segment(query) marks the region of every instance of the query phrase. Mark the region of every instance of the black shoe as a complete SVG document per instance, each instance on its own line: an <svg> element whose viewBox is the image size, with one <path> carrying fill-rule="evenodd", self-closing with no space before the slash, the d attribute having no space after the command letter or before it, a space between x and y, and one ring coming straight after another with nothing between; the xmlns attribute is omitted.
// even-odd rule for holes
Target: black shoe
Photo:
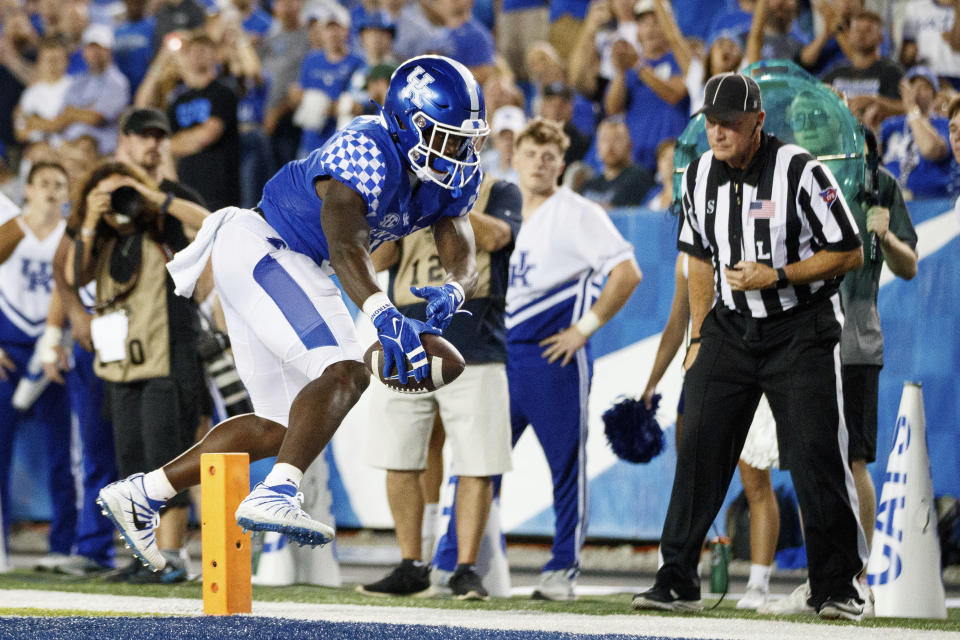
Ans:
<svg viewBox="0 0 960 640"><path fill-rule="evenodd" d="M841 618L854 621L859 621L863 618L864 610L864 602L859 598L852 597L842 598L829 597L820 607L818 611L819 617L827 619L839 619Z"/></svg>
<svg viewBox="0 0 960 640"><path fill-rule="evenodd" d="M127 582L133 584L171 584L183 582L188 579L187 570L183 563L178 559L174 560L168 555L166 564L162 570L156 572L145 566L140 566L138 571L129 577Z"/></svg>
<svg viewBox="0 0 960 640"><path fill-rule="evenodd" d="M449 586L455 599L462 600L481 600L485 601L489 599L489 594L483 585L481 579L472 566L458 567L452 576L449 581Z"/></svg>
<svg viewBox="0 0 960 640"><path fill-rule="evenodd" d="M358 585L356 591L362 594L373 596L420 596L429 595L431 588L429 577L429 567L418 560L405 559L392 572L379 581L365 585Z"/></svg>
<svg viewBox="0 0 960 640"><path fill-rule="evenodd" d="M665 584L656 583L652 588L635 596L632 601L632 607L636 610L656 610L686 612L700 612L703 608L698 587L691 587L679 589Z"/></svg>
<svg viewBox="0 0 960 640"><path fill-rule="evenodd" d="M142 562L135 557L130 559L129 563L125 565L103 574L102 579L106 582L126 582L143 567Z"/></svg>

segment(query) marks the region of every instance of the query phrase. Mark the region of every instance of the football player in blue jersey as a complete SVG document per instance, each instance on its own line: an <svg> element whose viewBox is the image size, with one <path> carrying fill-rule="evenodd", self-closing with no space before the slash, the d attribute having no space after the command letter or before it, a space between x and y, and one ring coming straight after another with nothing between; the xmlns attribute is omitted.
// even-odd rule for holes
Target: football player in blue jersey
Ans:
<svg viewBox="0 0 960 640"><path fill-rule="evenodd" d="M429 375L429 363L419 338L422 333L440 334L475 287L477 278L473 233L467 216L476 198L481 176L477 149L488 132L482 91L465 66L441 56L421 56L407 61L394 72L384 104L377 115L358 117L305 159L286 164L267 184L255 210L227 207L208 217L193 243L178 254L168 266L179 294L187 296L210 258L239 374L251 397L255 412L221 422L199 443L162 468L114 483L100 491L100 503L140 559L156 571L165 563L156 545L153 522L158 509L175 493L200 481L200 455L209 452L248 452L252 460L277 455L277 464L236 510L237 523L250 530L277 531L300 544L321 545L331 542L335 531L304 513L298 488L304 471L323 449L370 381L351 316L330 276L335 272L345 293L370 316L383 347L385 373L396 363L401 384L411 375L418 381ZM418 292L428 300L426 323L401 315L378 286L370 254L379 244L431 226L441 260L449 276L445 284Z"/></svg>

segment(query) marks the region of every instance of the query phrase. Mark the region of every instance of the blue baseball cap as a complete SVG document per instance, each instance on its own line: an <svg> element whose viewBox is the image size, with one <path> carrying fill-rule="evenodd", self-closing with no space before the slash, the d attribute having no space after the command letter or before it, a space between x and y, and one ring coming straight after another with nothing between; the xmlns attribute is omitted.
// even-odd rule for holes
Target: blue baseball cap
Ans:
<svg viewBox="0 0 960 640"><path fill-rule="evenodd" d="M358 32L368 29L377 29L387 31L395 37L396 29L395 24L387 20L385 16L379 12L373 12L365 15L361 18L357 20L356 28Z"/></svg>
<svg viewBox="0 0 960 640"><path fill-rule="evenodd" d="M935 91L939 90L939 82L937 77L929 67L925 66L914 66L908 70L905 77L909 80L919 77L928 81Z"/></svg>

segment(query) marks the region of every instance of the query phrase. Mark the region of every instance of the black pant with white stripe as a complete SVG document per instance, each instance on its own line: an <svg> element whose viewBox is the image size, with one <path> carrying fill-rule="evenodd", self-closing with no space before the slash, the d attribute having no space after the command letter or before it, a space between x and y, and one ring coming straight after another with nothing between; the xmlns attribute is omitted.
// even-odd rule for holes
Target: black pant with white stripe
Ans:
<svg viewBox="0 0 960 640"><path fill-rule="evenodd" d="M687 585L697 581L697 565L706 533L721 507L760 398L765 392L776 421L782 467L791 471L803 519L813 603L816 608L829 597L845 598L858 595L853 583L867 557L865 539L859 523L855 489L847 463L847 433L843 423L839 352L841 325L837 295L763 320L746 317L720 306L714 308L703 322L699 353L685 380L685 415L672 494L661 541L664 564L658 575L658 583Z"/></svg>

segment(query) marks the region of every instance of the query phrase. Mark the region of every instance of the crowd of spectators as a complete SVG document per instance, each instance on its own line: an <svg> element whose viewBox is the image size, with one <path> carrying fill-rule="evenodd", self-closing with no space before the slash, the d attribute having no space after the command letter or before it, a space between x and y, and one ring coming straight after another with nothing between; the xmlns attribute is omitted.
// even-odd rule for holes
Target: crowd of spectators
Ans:
<svg viewBox="0 0 960 640"><path fill-rule="evenodd" d="M3 159L0 190L22 203L23 178L33 161L57 154L83 172L93 157L113 154L118 116L129 104L166 110L174 128L171 144L181 180L201 193L212 210L227 205L255 206L263 183L282 163L309 153L355 115L374 113L394 65L417 54L440 53L463 62L484 86L492 132L483 160L488 172L510 181L510 140L529 118L540 116L562 122L571 143L566 155L565 184L590 194L606 207L643 204L662 191L658 161L703 102L703 85L710 76L764 59L789 58L845 95L851 111L881 139L883 159L909 197L949 196L960 190L960 171L948 151L946 107L960 83L960 2L953 0L624 0L226 0L4 0L0 44L0 141ZM625 138L631 145L628 159L618 150ZM670 194L656 198L657 209L669 204Z"/></svg>

